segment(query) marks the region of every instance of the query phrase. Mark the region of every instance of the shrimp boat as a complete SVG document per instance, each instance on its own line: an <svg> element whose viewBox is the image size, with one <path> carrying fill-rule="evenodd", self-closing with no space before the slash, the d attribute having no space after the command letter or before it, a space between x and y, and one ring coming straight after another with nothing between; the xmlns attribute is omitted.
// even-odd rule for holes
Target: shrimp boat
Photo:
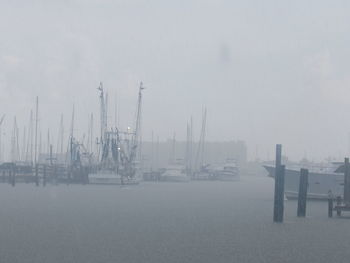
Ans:
<svg viewBox="0 0 350 263"><path fill-rule="evenodd" d="M122 132L115 128L107 131L107 100L105 97L103 87L101 82L98 89L100 93L101 121L101 136L98 143L99 145L99 162L91 171L88 176L88 180L90 184L125 185L130 185L137 184L141 181L138 175L137 162L137 157L140 140L140 135L139 133L140 127L141 107L142 93L143 88L142 81L139 88L137 112L135 127L133 132L129 126L126 132Z"/></svg>
<svg viewBox="0 0 350 263"><path fill-rule="evenodd" d="M309 166L293 164L287 165L285 171L285 196L290 199L298 198L299 181L300 171L301 167L309 169L308 180L308 191L307 195L309 199L328 199L330 191L334 196L339 196L343 194L344 188L344 176L343 172L344 168L343 163L335 162L325 165ZM275 165L262 165L269 172L268 176L274 178L275 174Z"/></svg>

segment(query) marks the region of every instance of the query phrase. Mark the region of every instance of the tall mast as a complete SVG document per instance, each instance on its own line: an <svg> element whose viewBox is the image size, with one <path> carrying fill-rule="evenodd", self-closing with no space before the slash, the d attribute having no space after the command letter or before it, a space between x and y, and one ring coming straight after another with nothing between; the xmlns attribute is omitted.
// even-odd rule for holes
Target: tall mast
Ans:
<svg viewBox="0 0 350 263"><path fill-rule="evenodd" d="M35 139L34 160L34 164L36 167L37 161L37 140L38 124L38 102L39 104L38 99L38 95L36 98L36 114L35 119L36 117L35 122Z"/></svg>
<svg viewBox="0 0 350 263"><path fill-rule="evenodd" d="M175 153L176 137L176 133L174 132L172 141L172 145L169 163L172 164L176 163L175 162L176 156L175 158Z"/></svg>
<svg viewBox="0 0 350 263"><path fill-rule="evenodd" d="M42 133L40 130L39 135L39 144L38 149L39 157L42 153L42 145L43 147L42 142Z"/></svg>
<svg viewBox="0 0 350 263"><path fill-rule="evenodd" d="M90 120L90 140L89 144L90 148L89 152L92 153L93 151L93 113L91 113Z"/></svg>
<svg viewBox="0 0 350 263"><path fill-rule="evenodd" d="M98 89L100 92L100 143L103 144L105 137L105 133L107 125L106 120L106 100L104 95L103 84L101 81Z"/></svg>
<svg viewBox="0 0 350 263"><path fill-rule="evenodd" d="M190 157L189 153L190 151L190 145L189 147L190 141L190 129L189 124L187 121L187 125L186 129L187 127L186 133L187 137L186 138L186 155L185 153L186 158L185 162L186 168L186 174L189 175Z"/></svg>
<svg viewBox="0 0 350 263"><path fill-rule="evenodd" d="M159 168L159 136L157 136L157 140L156 151L156 163L155 161L156 165L156 170L160 169Z"/></svg>
<svg viewBox="0 0 350 263"><path fill-rule="evenodd" d="M2 162L2 150L3 152L2 143L2 126L5 116L4 114L0 120L0 162Z"/></svg>
<svg viewBox="0 0 350 263"><path fill-rule="evenodd" d="M61 156L63 153L63 136L64 132L63 121L63 114L61 114L60 123L58 134L57 144L56 151L57 156L60 152Z"/></svg>
<svg viewBox="0 0 350 263"><path fill-rule="evenodd" d="M16 146L15 144L16 150L16 161L20 161L21 156L20 155L19 140L19 129L17 125L16 116L15 119L15 140Z"/></svg>
<svg viewBox="0 0 350 263"><path fill-rule="evenodd" d="M74 125L75 111L75 107L73 103L72 117L71 122L70 137L73 138L74 129Z"/></svg>
<svg viewBox="0 0 350 263"><path fill-rule="evenodd" d="M118 122L117 124L118 120L118 110L117 106L118 108L117 97L118 99L117 94L117 93L116 91L115 98L115 111L114 116L115 114L114 126L117 127L118 127Z"/></svg>
<svg viewBox="0 0 350 263"><path fill-rule="evenodd" d="M72 115L71 124L70 134L69 143L70 160L70 165L72 165L73 159L73 148L72 150L73 144L74 128L75 109L74 103L73 105Z"/></svg>
<svg viewBox="0 0 350 263"><path fill-rule="evenodd" d="M191 115L190 123L189 140L189 172L192 177L193 161L193 119Z"/></svg>
<svg viewBox="0 0 350 263"><path fill-rule="evenodd" d="M30 114L29 124L28 133L27 145L25 161L27 162L29 161L32 165L33 161L33 112L31 109Z"/></svg>
<svg viewBox="0 0 350 263"><path fill-rule="evenodd" d="M151 171L153 171L154 163L154 134L152 130L151 139Z"/></svg>
<svg viewBox="0 0 350 263"><path fill-rule="evenodd" d="M105 100L105 106L104 121L104 131L107 131L108 123L108 94L106 91Z"/></svg>
<svg viewBox="0 0 350 263"><path fill-rule="evenodd" d="M142 82L140 82L138 97L137 110L135 126L135 129L132 141L132 148L134 149L133 151L137 150L138 147L138 151L140 160L141 161L141 137L141 116L142 98L142 90L145 89Z"/></svg>
<svg viewBox="0 0 350 263"><path fill-rule="evenodd" d="M51 152L50 151L50 131L48 128L47 137L47 153Z"/></svg>
<svg viewBox="0 0 350 263"><path fill-rule="evenodd" d="M200 161L200 165L203 166L204 164L204 152L205 146L206 130L206 126L207 114L207 110L205 107L204 112L202 127L203 131L202 142L201 157Z"/></svg>
<svg viewBox="0 0 350 263"><path fill-rule="evenodd" d="M23 161L27 161L25 160L26 158L26 127L24 127L23 130L23 139L22 144L21 159Z"/></svg>
<svg viewBox="0 0 350 263"><path fill-rule="evenodd" d="M12 133L11 140L11 160L12 162L16 162L16 117L14 117L14 121Z"/></svg>
<svg viewBox="0 0 350 263"><path fill-rule="evenodd" d="M202 120L202 124L200 138L198 145L195 162L195 169L197 169L203 166L204 160L204 151L205 141L206 123L206 113L207 115L206 107L203 112Z"/></svg>

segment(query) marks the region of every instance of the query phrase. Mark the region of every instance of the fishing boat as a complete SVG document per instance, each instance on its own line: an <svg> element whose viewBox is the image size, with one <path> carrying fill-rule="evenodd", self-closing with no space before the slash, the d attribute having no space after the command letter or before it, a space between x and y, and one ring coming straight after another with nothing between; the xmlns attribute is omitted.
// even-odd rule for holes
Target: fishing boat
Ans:
<svg viewBox="0 0 350 263"><path fill-rule="evenodd" d="M142 90L144 89L141 82L139 89L137 111L136 121L134 131L129 126L126 132L121 131L116 127L107 131L107 101L104 94L102 83L101 82L98 89L100 92L101 122L101 135L99 141L99 162L90 172L88 176L88 180L90 184L130 185L133 184L138 184L140 180L138 175L139 173L137 166L137 157L140 140L140 133L139 135L140 127Z"/></svg>

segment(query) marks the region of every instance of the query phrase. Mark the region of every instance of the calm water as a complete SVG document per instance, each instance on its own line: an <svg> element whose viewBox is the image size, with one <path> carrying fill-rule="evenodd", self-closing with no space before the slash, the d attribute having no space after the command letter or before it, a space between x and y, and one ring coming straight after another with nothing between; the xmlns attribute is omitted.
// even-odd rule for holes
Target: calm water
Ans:
<svg viewBox="0 0 350 263"><path fill-rule="evenodd" d="M273 180L265 177L246 177L240 182L225 183L219 182L161 183L144 183L136 187L63 185L37 188L33 185L18 185L14 188L7 185L0 185L0 262L85 262L207 262L349 262L350 218L338 219L327 219L327 204L323 202L308 202L308 217L304 219L296 219L296 201L286 201L285 224L272 224L272 206Z"/></svg>

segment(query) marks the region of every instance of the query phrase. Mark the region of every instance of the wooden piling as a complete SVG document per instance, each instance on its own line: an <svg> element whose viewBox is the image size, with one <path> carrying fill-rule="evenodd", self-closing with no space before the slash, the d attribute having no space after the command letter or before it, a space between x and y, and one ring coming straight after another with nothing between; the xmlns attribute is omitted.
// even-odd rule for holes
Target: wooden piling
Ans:
<svg viewBox="0 0 350 263"><path fill-rule="evenodd" d="M329 218L333 217L333 197L331 196L329 196L328 201L328 216Z"/></svg>
<svg viewBox="0 0 350 263"><path fill-rule="evenodd" d="M341 196L337 196L336 200L337 202L336 210L337 214L337 216L341 216L341 208L340 210L341 202Z"/></svg>
<svg viewBox="0 0 350 263"><path fill-rule="evenodd" d="M350 205L350 173L349 158L345 158L344 163L344 204L346 205Z"/></svg>
<svg viewBox="0 0 350 263"><path fill-rule="evenodd" d="M298 201L297 216L300 217L305 217L306 215L306 203L307 197L308 179L308 170L306 169L301 169L300 172L299 186Z"/></svg>
<svg viewBox="0 0 350 263"><path fill-rule="evenodd" d="M282 145L278 144L276 146L276 160L275 175L274 204L274 208L273 221L276 222L283 222L284 208L284 186L285 166L281 165L282 153Z"/></svg>

